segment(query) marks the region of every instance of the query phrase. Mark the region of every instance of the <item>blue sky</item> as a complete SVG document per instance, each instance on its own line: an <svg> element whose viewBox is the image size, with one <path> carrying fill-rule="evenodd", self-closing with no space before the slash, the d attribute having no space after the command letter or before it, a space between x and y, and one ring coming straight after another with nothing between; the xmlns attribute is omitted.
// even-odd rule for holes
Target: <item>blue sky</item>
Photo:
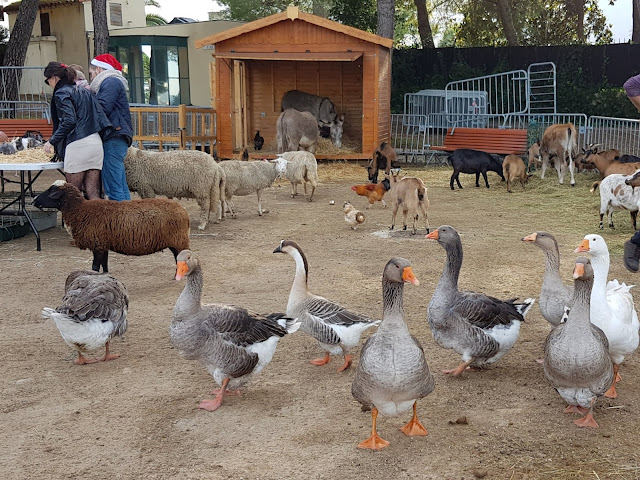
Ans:
<svg viewBox="0 0 640 480"><path fill-rule="evenodd" d="M632 22L632 0L616 0L614 6L610 6L608 0L598 0L598 4L605 14L607 18L608 23L612 25L613 39L614 43L626 42L631 38Z"/></svg>

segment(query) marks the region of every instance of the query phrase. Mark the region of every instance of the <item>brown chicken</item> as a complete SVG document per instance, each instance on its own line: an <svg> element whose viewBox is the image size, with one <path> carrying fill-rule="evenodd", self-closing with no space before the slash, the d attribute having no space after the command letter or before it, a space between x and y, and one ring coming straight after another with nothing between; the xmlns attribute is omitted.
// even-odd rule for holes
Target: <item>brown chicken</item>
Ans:
<svg viewBox="0 0 640 480"><path fill-rule="evenodd" d="M351 187L352 190L356 192L360 196L365 196L368 198L369 204L366 208L370 208L376 201L381 201L385 209L387 206L383 198L386 193L390 188L389 180L386 179L379 184L374 184L356 185Z"/></svg>

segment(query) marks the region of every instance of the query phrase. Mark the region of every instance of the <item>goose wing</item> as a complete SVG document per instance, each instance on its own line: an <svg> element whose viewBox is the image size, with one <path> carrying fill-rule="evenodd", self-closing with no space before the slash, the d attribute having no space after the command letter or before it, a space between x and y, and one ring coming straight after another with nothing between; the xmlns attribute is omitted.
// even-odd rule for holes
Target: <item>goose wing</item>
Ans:
<svg viewBox="0 0 640 480"><path fill-rule="evenodd" d="M499 324L508 325L514 320L524 321L523 317L518 311L514 303L514 299L503 301L487 295L476 292L465 291L460 293L458 301L452 306L451 310L466 320L474 326L483 329L490 328Z"/></svg>
<svg viewBox="0 0 640 480"><path fill-rule="evenodd" d="M336 303L319 296L313 296L306 300L304 306L306 311L318 321L325 324L332 325L350 326L359 323L369 323L374 321L366 316L348 310L342 306Z"/></svg>
<svg viewBox="0 0 640 480"><path fill-rule="evenodd" d="M61 306L56 309L57 312L66 314L76 322L85 322L91 320L111 321L116 327L116 335L122 334L126 328L126 320L129 299L126 289L122 283L112 276L103 274L101 275L79 275L67 285L66 292Z"/></svg>
<svg viewBox="0 0 640 480"><path fill-rule="evenodd" d="M208 322L213 330L214 330L220 335L222 339L235 345L240 347L244 347L265 341L274 336L282 337L288 333L285 327L277 322L281 319L288 319L285 314L277 313L266 315L251 312L243 308L231 305L215 305L215 315L211 315Z"/></svg>

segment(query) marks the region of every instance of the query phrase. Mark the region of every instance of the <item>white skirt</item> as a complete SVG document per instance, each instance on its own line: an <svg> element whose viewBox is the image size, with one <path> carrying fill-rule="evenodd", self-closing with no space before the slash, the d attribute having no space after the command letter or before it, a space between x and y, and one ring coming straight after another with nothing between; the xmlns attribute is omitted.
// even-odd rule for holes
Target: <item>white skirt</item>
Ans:
<svg viewBox="0 0 640 480"><path fill-rule="evenodd" d="M64 172L69 173L78 173L93 169L101 170L103 165L104 154L102 141L99 133L95 133L86 137L68 144L66 148L64 162Z"/></svg>

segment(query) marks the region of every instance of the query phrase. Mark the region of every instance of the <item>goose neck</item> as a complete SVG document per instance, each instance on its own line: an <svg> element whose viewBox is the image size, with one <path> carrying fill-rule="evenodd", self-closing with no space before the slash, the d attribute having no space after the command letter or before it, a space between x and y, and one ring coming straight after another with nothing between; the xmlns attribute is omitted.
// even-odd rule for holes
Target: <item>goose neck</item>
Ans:
<svg viewBox="0 0 640 480"><path fill-rule="evenodd" d="M196 265L187 277L185 286L174 308L174 317L179 317L183 315L193 313L199 311L201 308L201 300L203 284L203 280L202 271L200 265Z"/></svg>
<svg viewBox="0 0 640 480"><path fill-rule="evenodd" d="M404 319L403 296L404 283L390 282L383 279L382 288L383 286L383 321L378 330L383 334L395 336L408 334L408 328Z"/></svg>
<svg viewBox="0 0 640 480"><path fill-rule="evenodd" d="M560 267L560 263L559 254L557 246L552 249L544 249L545 261L545 276L557 278L560 278L559 271Z"/></svg>
<svg viewBox="0 0 640 480"><path fill-rule="evenodd" d="M578 325L582 327L590 323L590 306L591 290L593 286L593 282L589 281L581 280L575 282L574 290L573 303L567 321L567 328Z"/></svg>
<svg viewBox="0 0 640 480"><path fill-rule="evenodd" d="M445 250L447 254L447 258L443 272L439 283L436 288L440 290L446 289L445 290L453 293L458 291L458 281L463 257L462 246L459 241L454 243L446 245Z"/></svg>
<svg viewBox="0 0 640 480"><path fill-rule="evenodd" d="M294 249L291 254L295 262L296 266L294 281L292 287L292 292L307 291L308 275L308 264L304 255L299 250Z"/></svg>
<svg viewBox="0 0 640 480"><path fill-rule="evenodd" d="M608 252L606 255L598 256L591 256L591 263L594 271L593 290L595 293L604 295L606 292L606 287L609 268L609 257Z"/></svg>

